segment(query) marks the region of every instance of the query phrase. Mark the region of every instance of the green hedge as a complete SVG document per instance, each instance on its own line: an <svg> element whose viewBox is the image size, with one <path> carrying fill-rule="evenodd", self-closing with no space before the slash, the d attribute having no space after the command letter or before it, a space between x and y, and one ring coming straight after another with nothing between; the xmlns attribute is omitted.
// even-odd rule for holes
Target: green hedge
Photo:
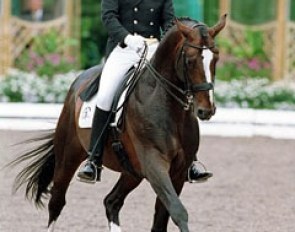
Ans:
<svg viewBox="0 0 295 232"><path fill-rule="evenodd" d="M245 24L249 25L253 25L265 23L276 19L277 4L277 0L258 0L260 1L254 0L233 0L231 6L231 17L236 21Z"/></svg>
<svg viewBox="0 0 295 232"><path fill-rule="evenodd" d="M101 0L98 1L86 0L81 1L82 6L81 29L81 63L82 69L86 69L95 65L99 63L104 55L107 37L106 31L102 24L101 19Z"/></svg>

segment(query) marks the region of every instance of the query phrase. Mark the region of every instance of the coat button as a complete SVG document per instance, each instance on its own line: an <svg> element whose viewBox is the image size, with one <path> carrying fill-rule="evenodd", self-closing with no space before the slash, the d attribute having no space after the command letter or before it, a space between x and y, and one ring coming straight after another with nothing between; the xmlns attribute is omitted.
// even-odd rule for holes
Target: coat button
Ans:
<svg viewBox="0 0 295 232"><path fill-rule="evenodd" d="M150 11L153 12L154 12L154 8L151 8Z"/></svg>
<svg viewBox="0 0 295 232"><path fill-rule="evenodd" d="M134 24L138 24L138 21L136 20L134 20Z"/></svg>
<svg viewBox="0 0 295 232"><path fill-rule="evenodd" d="M138 12L138 8L136 6L134 9L134 12Z"/></svg>
<svg viewBox="0 0 295 232"><path fill-rule="evenodd" d="M150 22L150 25L153 26L154 24L154 22Z"/></svg>

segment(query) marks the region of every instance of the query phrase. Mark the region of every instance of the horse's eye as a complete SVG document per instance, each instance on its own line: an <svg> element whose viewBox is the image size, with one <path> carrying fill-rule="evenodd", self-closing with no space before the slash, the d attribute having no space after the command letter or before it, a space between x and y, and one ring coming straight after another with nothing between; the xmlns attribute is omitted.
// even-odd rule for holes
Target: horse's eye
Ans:
<svg viewBox="0 0 295 232"><path fill-rule="evenodd" d="M202 61L204 58L203 54L201 57Z"/></svg>

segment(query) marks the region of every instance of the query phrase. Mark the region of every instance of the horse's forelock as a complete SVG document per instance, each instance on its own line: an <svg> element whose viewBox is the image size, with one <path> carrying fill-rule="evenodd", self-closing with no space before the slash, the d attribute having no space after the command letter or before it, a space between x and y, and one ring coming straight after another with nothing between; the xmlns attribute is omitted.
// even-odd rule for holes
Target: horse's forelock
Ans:
<svg viewBox="0 0 295 232"><path fill-rule="evenodd" d="M203 25L199 27L199 30L202 38L206 40L209 36L208 28L204 25Z"/></svg>

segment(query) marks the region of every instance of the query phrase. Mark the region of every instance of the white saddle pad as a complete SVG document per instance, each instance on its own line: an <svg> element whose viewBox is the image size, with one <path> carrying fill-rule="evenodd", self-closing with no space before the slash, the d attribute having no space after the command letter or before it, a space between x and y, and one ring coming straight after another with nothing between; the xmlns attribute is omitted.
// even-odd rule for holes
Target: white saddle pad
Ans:
<svg viewBox="0 0 295 232"><path fill-rule="evenodd" d="M91 128L95 110L97 94L96 94L89 100L91 101L83 102L81 109L78 123L80 128ZM118 108L123 104L127 91L127 89L126 89L121 96L118 105L117 109ZM122 106L119 111L118 110L115 116L115 120L113 123L117 124L122 112Z"/></svg>
<svg viewBox="0 0 295 232"><path fill-rule="evenodd" d="M84 102L81 108L79 119L79 127L82 128L91 128L92 124L93 116L94 118L94 113L96 105L96 100L97 94L95 94L91 99L90 101Z"/></svg>

